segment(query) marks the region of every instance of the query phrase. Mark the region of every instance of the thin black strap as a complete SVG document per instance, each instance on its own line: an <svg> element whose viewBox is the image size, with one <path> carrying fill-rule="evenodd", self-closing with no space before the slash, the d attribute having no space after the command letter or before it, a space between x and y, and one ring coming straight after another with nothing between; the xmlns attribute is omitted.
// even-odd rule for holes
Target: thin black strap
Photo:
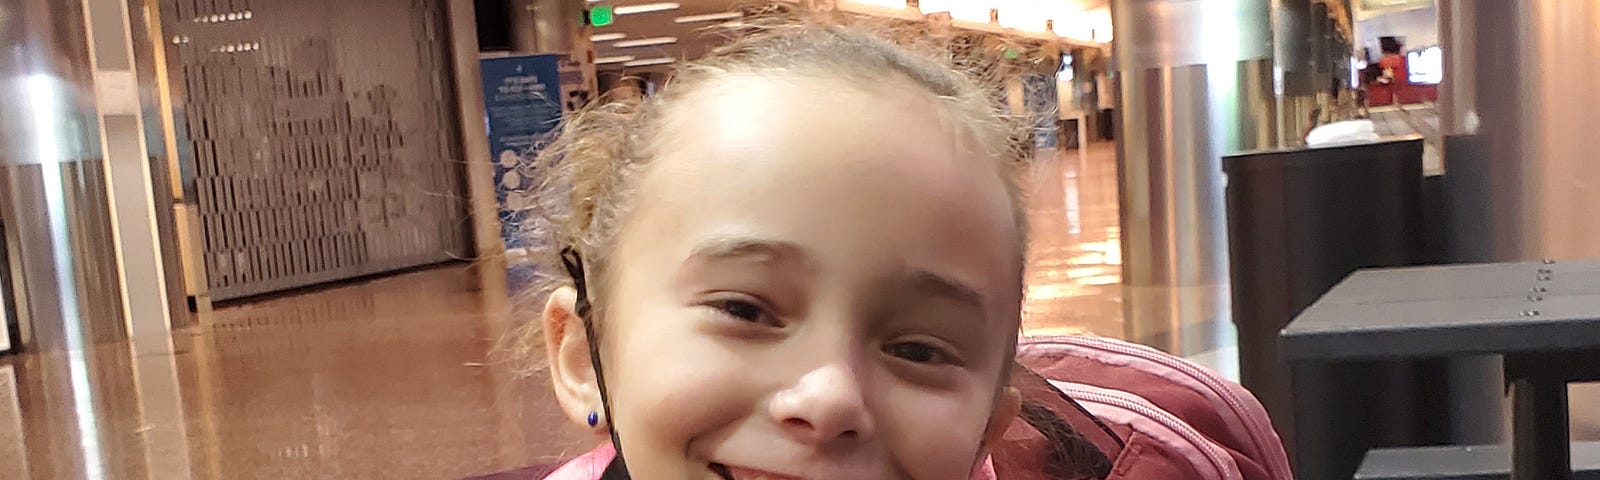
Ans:
<svg viewBox="0 0 1600 480"><path fill-rule="evenodd" d="M591 313L591 305L586 280L586 273L581 255L572 247L564 247L561 252L561 259L564 267L573 281L576 293L575 308L577 315L583 320L590 357L602 403L602 410L608 423L612 444L617 456L608 466L600 480L628 480L628 476L617 431L612 414L601 362L596 330Z"/></svg>
<svg viewBox="0 0 1600 480"><path fill-rule="evenodd" d="M609 463L603 472L599 480L632 480L620 456L618 456Z"/></svg>
<svg viewBox="0 0 1600 480"><path fill-rule="evenodd" d="M1043 467L1052 478L1083 478L1104 479L1109 476L1113 468L1113 462L1096 446L1046 406L1029 401L1025 401L1019 414L1022 419L1043 435L1051 446L1049 462Z"/></svg>
<svg viewBox="0 0 1600 480"><path fill-rule="evenodd" d="M1047 378L1019 363L1014 363L1018 370L1035 382L1048 386L1050 391L1066 404L1072 407L1082 415L1090 420L1117 444L1118 448L1126 448L1126 442L1112 429L1084 407L1065 393L1051 385Z"/></svg>
<svg viewBox="0 0 1600 480"><path fill-rule="evenodd" d="M1043 376L1016 361L1014 365L1013 383L1026 391L1019 417L1045 437L1050 447L1048 461L1042 466L1050 478L1103 479L1110 475L1114 466L1110 452L1105 452L1069 422L1050 406L1051 399L1062 402L1081 416L1090 420L1097 429L1112 440L1118 450L1117 455L1126 447L1124 441L1110 428L1082 406L1053 385ZM1039 388L1048 389L1049 394L1038 392Z"/></svg>

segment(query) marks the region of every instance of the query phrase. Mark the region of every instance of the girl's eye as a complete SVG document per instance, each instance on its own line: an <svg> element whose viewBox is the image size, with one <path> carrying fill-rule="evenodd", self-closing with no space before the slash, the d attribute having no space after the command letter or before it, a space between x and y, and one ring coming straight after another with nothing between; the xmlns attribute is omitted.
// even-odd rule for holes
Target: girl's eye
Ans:
<svg viewBox="0 0 1600 480"><path fill-rule="evenodd" d="M777 326L779 325L777 318L761 306L754 302L735 299L712 301L709 306L725 316L742 321Z"/></svg>
<svg viewBox="0 0 1600 480"><path fill-rule="evenodd" d="M883 348L886 354L911 362L920 364L937 365L954 364L958 362L954 356L939 347L922 342L906 341L891 344Z"/></svg>

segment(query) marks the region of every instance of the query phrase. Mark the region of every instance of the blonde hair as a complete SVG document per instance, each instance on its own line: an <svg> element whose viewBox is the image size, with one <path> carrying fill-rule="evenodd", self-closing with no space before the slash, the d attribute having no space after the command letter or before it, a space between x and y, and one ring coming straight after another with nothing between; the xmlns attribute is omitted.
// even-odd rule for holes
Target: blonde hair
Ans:
<svg viewBox="0 0 1600 480"><path fill-rule="evenodd" d="M559 258L564 248L572 248L584 258L595 322L604 316L612 246L630 205L631 185L655 156L655 144L667 127L664 119L676 105L713 81L742 74L771 74L836 75L844 79L872 82L898 77L927 92L943 106L984 153L996 160L1012 200L1014 219L1019 231L1018 264L1020 273L1026 234L1026 218L1019 181L1031 149L1024 118L1007 113L999 79L1016 69L999 60L999 52L979 52L971 38L940 41L923 26L893 25L840 17L805 16L769 10L746 18L730 31L730 42L678 67L675 75L656 95L644 99L609 96L566 118L558 135L537 155L533 214L521 227L535 251L531 259L539 276L532 294L538 298L559 287L573 285ZM520 335L517 353L528 355L540 342L537 323Z"/></svg>

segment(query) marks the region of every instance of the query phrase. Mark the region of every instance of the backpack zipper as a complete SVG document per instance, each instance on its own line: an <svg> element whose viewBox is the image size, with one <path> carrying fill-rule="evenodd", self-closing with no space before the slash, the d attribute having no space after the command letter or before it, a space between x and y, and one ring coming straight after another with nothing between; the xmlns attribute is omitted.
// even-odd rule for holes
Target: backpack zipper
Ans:
<svg viewBox="0 0 1600 480"><path fill-rule="evenodd" d="M1109 406L1132 412L1168 428L1196 447L1211 464L1219 479L1235 480L1243 479L1236 466L1230 470L1227 465L1233 461L1207 438L1190 427L1169 412L1152 407L1147 404L1089 389L1095 387L1067 382L1050 382L1074 398Z"/></svg>

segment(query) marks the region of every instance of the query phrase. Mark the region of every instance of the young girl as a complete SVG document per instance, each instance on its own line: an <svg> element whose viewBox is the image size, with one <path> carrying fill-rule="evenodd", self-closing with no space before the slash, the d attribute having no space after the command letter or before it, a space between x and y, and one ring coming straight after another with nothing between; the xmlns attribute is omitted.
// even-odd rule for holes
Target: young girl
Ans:
<svg viewBox="0 0 1600 480"><path fill-rule="evenodd" d="M557 399L573 424L612 442L562 467L549 479L965 479L987 476L985 455L1018 413L1019 401L1007 378L1017 340L1023 291L1025 229L1016 181L1024 153L1013 125L981 82L952 68L949 49L910 47L863 30L807 20L783 20L748 29L734 42L682 67L672 82L651 99L602 105L571 118L540 161L548 167L538 206L545 215L533 230L549 250L545 270L566 273L550 290L541 325Z"/></svg>

